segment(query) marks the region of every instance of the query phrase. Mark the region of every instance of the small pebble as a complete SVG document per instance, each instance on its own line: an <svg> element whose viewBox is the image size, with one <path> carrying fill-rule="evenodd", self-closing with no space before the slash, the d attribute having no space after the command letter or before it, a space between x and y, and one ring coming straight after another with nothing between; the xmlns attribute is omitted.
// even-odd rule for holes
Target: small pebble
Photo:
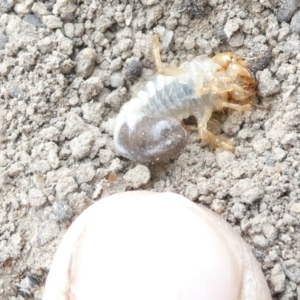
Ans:
<svg viewBox="0 0 300 300"><path fill-rule="evenodd" d="M280 264L278 262L273 268L271 272L271 276L270 280L273 287L273 291L276 293L280 293L284 291L286 282L286 277L282 268Z"/></svg>
<svg viewBox="0 0 300 300"><path fill-rule="evenodd" d="M93 163L83 163L85 164L80 164L76 171L76 177L78 184L91 181L95 176L96 174L95 170L92 164Z"/></svg>
<svg viewBox="0 0 300 300"><path fill-rule="evenodd" d="M290 208L290 211L296 213L300 213L300 203L293 203Z"/></svg>
<svg viewBox="0 0 300 300"><path fill-rule="evenodd" d="M293 17L291 21L291 28L292 32L297 33L295 34L300 34L300 11L298 11Z"/></svg>
<svg viewBox="0 0 300 300"><path fill-rule="evenodd" d="M124 12L125 23L128 27L129 26L132 20L132 7L129 3L129 5L127 5Z"/></svg>
<svg viewBox="0 0 300 300"><path fill-rule="evenodd" d="M140 188L141 187L145 185L150 181L150 177L151 177L150 171L146 166L138 164L135 168L134 168L130 170L125 174L123 178L124 178L128 185L134 189Z"/></svg>
<svg viewBox="0 0 300 300"><path fill-rule="evenodd" d="M240 179L230 190L230 195L233 197L238 197L242 203L252 204L254 202L262 198L264 194L264 190L260 188L257 183L253 183L251 179Z"/></svg>
<svg viewBox="0 0 300 300"><path fill-rule="evenodd" d="M147 10L146 24L146 28L149 29L155 24L156 24L158 20L162 17L163 11L163 9L161 5L154 5L156 6L152 6L148 9Z"/></svg>
<svg viewBox="0 0 300 300"><path fill-rule="evenodd" d="M256 72L260 70L261 71L267 67L272 59L272 53L271 51L267 51L265 52L256 56L258 57L254 59L249 61L251 71L255 74L256 74Z"/></svg>
<svg viewBox="0 0 300 300"><path fill-rule="evenodd" d="M37 16L33 14L28 14L30 15L27 15L22 19L26 22L32 25L37 28L41 28L43 25L43 24L40 18Z"/></svg>
<svg viewBox="0 0 300 300"><path fill-rule="evenodd" d="M71 208L63 201L58 201L54 203L52 207L52 212L54 220L61 222L66 221L64 220L68 220L73 216Z"/></svg>
<svg viewBox="0 0 300 300"><path fill-rule="evenodd" d="M264 97L273 95L280 91L280 85L278 80L273 77L272 76L271 72L267 69L265 69L261 72L257 72L259 73L257 75L259 84L258 87L259 94Z"/></svg>
<svg viewBox="0 0 300 300"><path fill-rule="evenodd" d="M47 200L47 199L40 190L33 188L29 190L29 196L28 194L29 200L29 204L30 202L31 206L38 207L42 206Z"/></svg>
<svg viewBox="0 0 300 300"><path fill-rule="evenodd" d="M60 178L56 184L55 189L57 198L59 199L63 199L69 194L76 191L78 189L78 185L73 177L69 176L67 176L63 178Z"/></svg>
<svg viewBox="0 0 300 300"><path fill-rule="evenodd" d="M82 159L88 156L89 156L90 151L94 140L92 133L88 131L86 131L77 137L73 139L70 143L70 149L74 158L78 159Z"/></svg>
<svg viewBox="0 0 300 300"><path fill-rule="evenodd" d="M273 241L277 238L278 234L278 232L275 226L274 226L270 223L265 223L264 225L263 223L262 230L264 235L268 240L269 241Z"/></svg>
<svg viewBox="0 0 300 300"><path fill-rule="evenodd" d="M101 119L103 114L104 114L105 108L103 104L99 102L86 102L88 103L84 103L81 107L83 114L83 119L89 122L89 123L93 123L98 124Z"/></svg>
<svg viewBox="0 0 300 300"><path fill-rule="evenodd" d="M96 76L91 76L93 77L90 77L81 83L79 90L80 98L82 102L86 102L90 100L94 97L100 94L103 88L103 84L100 78Z"/></svg>
<svg viewBox="0 0 300 300"><path fill-rule="evenodd" d="M60 228L56 221L52 220L51 221L47 221L43 223L40 227L38 231L38 235L37 237L39 246L43 246L45 245L54 239L58 236L60 232Z"/></svg>
<svg viewBox="0 0 300 300"><path fill-rule="evenodd" d="M77 75L82 77L85 79L89 77L92 73L93 72L96 60L96 53L94 49L90 48L86 48L79 52L79 53L76 58L77 65L75 70Z"/></svg>
<svg viewBox="0 0 300 300"><path fill-rule="evenodd" d="M50 28L48 29L53 29L62 28L63 23L62 22L58 17L51 15L47 16L43 16L42 19L42 20L46 27Z"/></svg>
<svg viewBox="0 0 300 300"><path fill-rule="evenodd" d="M282 4L282 5L278 10L276 14L277 21L280 22L289 22L294 14L296 12L299 1L297 0L285 0Z"/></svg>
<svg viewBox="0 0 300 300"><path fill-rule="evenodd" d="M124 84L124 80L121 72L116 72L112 74L110 78L110 85L114 88L118 88L123 86Z"/></svg>
<svg viewBox="0 0 300 300"><path fill-rule="evenodd" d="M221 151L223 152L218 152L216 157L217 163L219 167L219 168L223 168L233 163L234 159L234 154L232 152L226 151Z"/></svg>
<svg viewBox="0 0 300 300"><path fill-rule="evenodd" d="M74 38L75 33L75 29L73 24L71 23L66 23L64 26L64 31L66 36L72 39L73 38ZM85 48L88 49L90 48ZM80 52L81 53L83 50Z"/></svg>
<svg viewBox="0 0 300 300"><path fill-rule="evenodd" d="M0 10L2 10L4 12L8 12L12 9L15 4L16 0L0 0Z"/></svg>
<svg viewBox="0 0 300 300"><path fill-rule="evenodd" d="M241 22L237 22L237 19L231 19L227 21L224 27L224 31L228 39L229 38L233 35L234 32L238 31L239 27L240 29L240 25L239 23Z"/></svg>
<svg viewBox="0 0 300 300"><path fill-rule="evenodd" d="M235 218L240 219L240 220L244 218L246 212L246 208L244 204L240 203L235 203L232 208L231 210Z"/></svg>
<svg viewBox="0 0 300 300"><path fill-rule="evenodd" d="M277 161L281 161L285 159L287 155L287 152L282 149L278 147L273 150L274 156Z"/></svg>
<svg viewBox="0 0 300 300"><path fill-rule="evenodd" d="M152 5L160 3L159 2L159 0L141 0L142 4L145 5L149 6Z"/></svg>
<svg viewBox="0 0 300 300"><path fill-rule="evenodd" d="M100 149L99 154L99 159L100 163L105 164L103 165L110 163L113 158L114 156L115 158L115 153L110 149Z"/></svg>
<svg viewBox="0 0 300 300"><path fill-rule="evenodd" d="M254 236L253 240L254 244L256 247L264 249L265 248L268 246L268 240L262 235L258 235Z"/></svg>
<svg viewBox="0 0 300 300"><path fill-rule="evenodd" d="M124 75L124 79L127 80L131 81L135 79L139 76L141 75L142 70L142 66L140 62L137 58L133 57L128 59L127 58L123 73Z"/></svg>
<svg viewBox="0 0 300 300"><path fill-rule="evenodd" d="M230 46L236 48L241 47L244 43L244 34L240 32L235 32L237 33L234 33L231 37L228 42Z"/></svg>

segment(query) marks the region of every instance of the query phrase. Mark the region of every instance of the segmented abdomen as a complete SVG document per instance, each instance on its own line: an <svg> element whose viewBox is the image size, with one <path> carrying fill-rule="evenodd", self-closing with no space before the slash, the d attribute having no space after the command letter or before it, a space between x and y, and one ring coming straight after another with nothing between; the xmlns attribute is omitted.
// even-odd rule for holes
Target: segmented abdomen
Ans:
<svg viewBox="0 0 300 300"><path fill-rule="evenodd" d="M207 93L200 96L196 95L195 86L197 83L197 88L202 87L198 84L204 84L210 80L216 67L214 63L206 59L202 61L196 60L183 64L180 68L185 72L181 75L175 76L168 76L158 75L152 80L146 83L146 84L142 90L136 94L137 102L140 105L139 112L149 117L172 116L178 119L188 118L187 117L196 113L201 113L201 106L206 106L207 102L210 101L210 94Z"/></svg>

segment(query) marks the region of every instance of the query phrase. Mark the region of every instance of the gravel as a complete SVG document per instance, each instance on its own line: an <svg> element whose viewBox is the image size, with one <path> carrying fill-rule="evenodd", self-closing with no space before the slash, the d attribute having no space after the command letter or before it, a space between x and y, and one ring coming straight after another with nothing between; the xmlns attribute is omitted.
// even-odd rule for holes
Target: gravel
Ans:
<svg viewBox="0 0 300 300"><path fill-rule="evenodd" d="M253 1L248 3L224 1L165 1L163 7L158 0L133 1L129 4L116 0L100 1L83 0L78 4L63 0L47 2L0 0L0 203L0 298L7 300L22 299L28 288L31 299L41 299L43 284L58 244L71 222L86 208L106 195L121 191L139 189L176 192L205 205L225 218L251 246L264 271L274 299L300 299L299 278L300 262L300 162L300 97L297 88L300 82L300 53L299 6L296 0ZM160 33L163 62L174 66L200 55L212 56L217 53L231 51L245 57L254 59L249 61L258 81L258 106L246 112L226 112L216 115L216 129L236 146L233 153L211 148L199 141L194 124L186 126L190 136L188 144L178 158L166 165L140 165L117 156L112 145L114 122L121 107L156 71L150 52L153 29ZM26 283L28 274L33 274L41 284L31 290Z"/></svg>

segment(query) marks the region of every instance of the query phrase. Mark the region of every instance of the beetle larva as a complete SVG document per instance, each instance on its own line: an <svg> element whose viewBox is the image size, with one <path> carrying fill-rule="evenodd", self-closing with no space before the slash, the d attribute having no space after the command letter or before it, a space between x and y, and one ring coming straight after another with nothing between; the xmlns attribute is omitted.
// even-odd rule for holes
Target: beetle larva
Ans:
<svg viewBox="0 0 300 300"><path fill-rule="evenodd" d="M207 124L213 112L225 108L229 108L240 111L250 109L253 105L253 97L256 92L256 82L245 60L232 53L220 53L212 58L204 57L198 57L191 61L183 63L179 68L163 68L160 58L158 42L158 37L154 36L153 50L156 66L159 74L150 81L127 103L123 107L117 118L114 134L115 147L118 153L132 160L151 162L165 161L175 157L181 152L187 142L187 135L184 128L181 124L181 120L193 115L197 118L199 138L215 147L220 147L226 150L233 151L233 146L223 138L215 135L207 129Z"/></svg>

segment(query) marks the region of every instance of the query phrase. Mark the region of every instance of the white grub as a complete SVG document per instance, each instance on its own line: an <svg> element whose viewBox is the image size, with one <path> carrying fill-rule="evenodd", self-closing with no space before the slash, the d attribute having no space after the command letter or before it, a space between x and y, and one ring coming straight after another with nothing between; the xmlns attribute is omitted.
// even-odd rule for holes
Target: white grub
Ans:
<svg viewBox="0 0 300 300"><path fill-rule="evenodd" d="M117 152L121 155L132 160L151 163L164 162L176 158L187 144L188 136L180 121L192 115L197 119L199 138L213 146L232 151L234 147L221 137L215 135L206 128L213 112L225 108L229 108L239 111L249 110L254 104L254 96L256 92L256 81L249 70L248 65L244 59L232 53L219 53L212 58L198 57L191 61L183 63L179 68L164 67L161 61L157 34L153 39L153 54L158 75L146 83L144 87L127 103L123 106L117 118L114 133L114 142Z"/></svg>
<svg viewBox="0 0 300 300"><path fill-rule="evenodd" d="M151 300L205 300L209 299L220 300L269 300L271 296L265 279L259 265L247 244L242 239L224 220L207 209L194 203L182 196L172 193L158 193L141 191L114 194L92 205L76 219L64 237L56 254L46 284L43 300L77 300L86 299L117 300Z"/></svg>

